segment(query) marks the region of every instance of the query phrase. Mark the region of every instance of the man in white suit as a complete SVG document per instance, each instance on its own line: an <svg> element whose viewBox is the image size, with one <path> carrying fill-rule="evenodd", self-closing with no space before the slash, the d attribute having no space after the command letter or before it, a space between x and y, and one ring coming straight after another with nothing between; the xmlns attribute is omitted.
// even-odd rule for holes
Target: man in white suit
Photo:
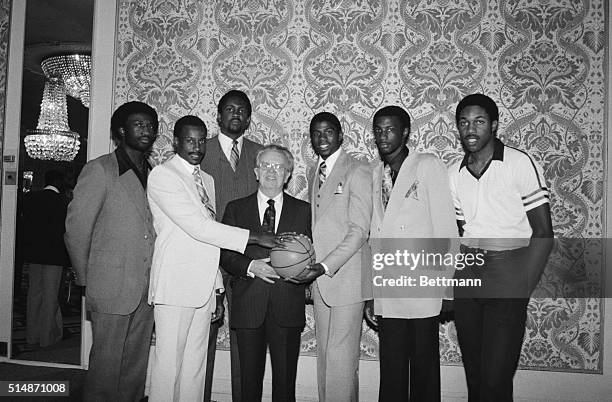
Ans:
<svg viewBox="0 0 612 402"><path fill-rule="evenodd" d="M406 146L410 131L410 117L405 110L397 106L388 106L376 112L373 119L373 135L382 160L373 164L373 213L370 232L373 254L394 252L398 247L416 254L424 250L444 253L448 250L433 250L434 238L445 239L457 237L457 229L454 219L454 212L446 169L442 161L432 155L410 151ZM381 292L374 299L374 312L379 318L373 321L372 300L366 304L366 319L379 327L380 355L380 378L379 401L440 401L440 374L438 328L442 301L440 297L431 297L427 294L415 294L414 288L408 288L400 294L385 298L379 296L392 296ZM410 275L409 270L393 267L394 272ZM439 241L447 245L449 241ZM366 284L373 285L370 279Z"/></svg>
<svg viewBox="0 0 612 402"><path fill-rule="evenodd" d="M153 258L148 302L153 304L156 330L156 345L151 377L150 402L203 401L207 348L211 315L215 309L215 289L222 287L220 274L218 270L220 247L243 253L248 243L256 243L264 247L272 247L278 244L273 234L255 233L216 222L214 204L215 197L212 177L200 170L199 165L205 153L207 130L203 121L195 116L184 116L175 123L173 143L177 154L151 171L147 190L157 236ZM252 263L267 265L262 261L256 260Z"/></svg>
<svg viewBox="0 0 612 402"><path fill-rule="evenodd" d="M360 350L360 341L364 302L362 296L361 260L363 252L368 252L367 240L372 210L371 179L367 163L358 161L341 149L343 137L340 123L336 116L325 111L314 116L310 124L310 135L313 148L319 157L317 166L309 178L310 198L312 213L313 242L318 262L294 279L303 283L316 279L313 288L317 349L317 371L319 402L358 401L358 373Z"/></svg>

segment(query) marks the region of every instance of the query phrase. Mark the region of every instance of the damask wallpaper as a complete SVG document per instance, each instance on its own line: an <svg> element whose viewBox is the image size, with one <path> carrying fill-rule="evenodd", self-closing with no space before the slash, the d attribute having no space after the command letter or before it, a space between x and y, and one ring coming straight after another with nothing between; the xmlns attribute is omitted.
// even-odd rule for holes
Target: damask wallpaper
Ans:
<svg viewBox="0 0 612 402"><path fill-rule="evenodd" d="M8 55L11 7L10 9L11 4L10 0L0 0L0 156L3 156L4 132L5 114L7 74L8 66ZM3 177L3 167L0 163L0 177ZM2 220L0 215L0 226L1 228ZM0 201L2 191L0 187Z"/></svg>
<svg viewBox="0 0 612 402"><path fill-rule="evenodd" d="M158 164L171 154L171 127L176 119L188 113L201 116L213 134L216 130L216 101L232 87L247 91L255 107L248 136L261 143L280 142L294 153L297 165L288 191L304 199L306 192L306 169L315 159L309 143L308 124L313 114L327 109L340 116L345 134L344 148L359 158L370 160L377 157L370 129L373 113L383 105L396 104L406 107L413 119L410 146L435 154L449 164L462 156L454 124L454 107L465 94L482 91L497 100L501 110L499 135L508 143L530 152L543 166L550 190L556 237L597 238L603 236L606 93L607 6L605 0L413 0L369 1L317 0L299 1L227 0L211 2L192 0L143 0L121 2L118 9L114 106L135 98L153 105L161 115L161 135L154 147L153 162ZM527 331L520 363L522 368L599 373L602 368L603 305L600 298L547 298L551 293L541 287L530 305ZM441 351L444 364L460 364L461 358L453 324L440 328ZM365 326L362 341L362 358L377 358L377 334ZM303 353L315 353L312 311L309 311L302 347ZM560 241L550 264L553 268L571 266L573 254L565 251ZM566 278L552 278L548 282L562 289ZM604 264L596 246L593 257L597 266ZM229 346L226 331L220 337L221 348Z"/></svg>

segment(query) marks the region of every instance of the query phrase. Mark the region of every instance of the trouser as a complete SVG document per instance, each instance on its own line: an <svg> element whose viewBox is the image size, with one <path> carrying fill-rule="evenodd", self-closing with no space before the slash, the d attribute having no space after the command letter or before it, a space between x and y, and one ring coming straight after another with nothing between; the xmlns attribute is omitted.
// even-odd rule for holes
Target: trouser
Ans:
<svg viewBox="0 0 612 402"><path fill-rule="evenodd" d="M147 302L147 296L144 295L135 311L127 315L108 314L90 311L92 326L92 344L89 360L89 367L86 378L84 401L131 401L139 401L144 395L145 382L150 344L153 325L153 309Z"/></svg>
<svg viewBox="0 0 612 402"><path fill-rule="evenodd" d="M27 322L26 337L28 344L39 344L42 348L51 345L61 340L63 333L62 317L58 299L59 288L61 281L63 270L63 266L30 263L28 267L29 287L27 297Z"/></svg>
<svg viewBox="0 0 612 402"><path fill-rule="evenodd" d="M439 325L438 316L425 318L413 319L379 318L379 349L380 377L379 402L417 402L440 401L440 368L439 345Z"/></svg>

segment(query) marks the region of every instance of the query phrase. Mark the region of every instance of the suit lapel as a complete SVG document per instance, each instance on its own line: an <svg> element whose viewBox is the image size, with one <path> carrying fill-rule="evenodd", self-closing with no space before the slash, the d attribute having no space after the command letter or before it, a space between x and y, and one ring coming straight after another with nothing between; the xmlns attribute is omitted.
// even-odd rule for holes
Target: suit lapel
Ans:
<svg viewBox="0 0 612 402"><path fill-rule="evenodd" d="M262 218L259 214L259 209L257 197L257 191L255 193L249 196L248 203L247 207L242 211L241 210L243 217L240 221L246 222L246 226L250 229L258 231L262 231Z"/></svg>
<svg viewBox="0 0 612 402"><path fill-rule="evenodd" d="M277 233L282 233L290 231L292 227L295 219L294 208L294 199L284 192L283 199L283 206L280 217Z"/></svg>
<svg viewBox="0 0 612 402"><path fill-rule="evenodd" d="M383 208L382 199L382 181L383 163L381 162L375 165L373 173L373 205L374 213L378 218L377 222L382 222L385 212Z"/></svg>
<svg viewBox="0 0 612 402"><path fill-rule="evenodd" d="M348 168L347 154L342 149L338 158L335 163L331 172L326 179L322 186L318 190L318 195L320 195L319 208L319 213L317 218L323 214L333 199L334 193L339 186L344 181ZM318 175L315 170L316 182L316 186L318 186Z"/></svg>
<svg viewBox="0 0 612 402"><path fill-rule="evenodd" d="M403 204L403 203L407 201L406 193L416 180L417 167L418 161L418 152L411 152L402 165L399 172L385 211L383 220L383 226L387 225L387 220L394 220Z"/></svg>
<svg viewBox="0 0 612 402"><path fill-rule="evenodd" d="M143 218L143 219L147 217L148 204L145 191L140 181L132 170L129 170L118 177L118 182Z"/></svg>

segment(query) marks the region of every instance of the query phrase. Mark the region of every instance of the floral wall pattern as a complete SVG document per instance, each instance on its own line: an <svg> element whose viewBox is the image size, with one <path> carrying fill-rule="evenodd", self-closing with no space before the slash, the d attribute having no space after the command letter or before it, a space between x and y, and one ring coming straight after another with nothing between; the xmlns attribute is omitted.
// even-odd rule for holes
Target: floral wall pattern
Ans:
<svg viewBox="0 0 612 402"><path fill-rule="evenodd" d="M8 58L9 36L10 27L11 3L9 0L0 0L0 156L3 155L4 133L5 115L7 75L8 65ZM3 177L3 168L0 164L0 177ZM2 222L0 216L0 228ZM1 188L0 190L0 197L1 195Z"/></svg>
<svg viewBox="0 0 612 402"><path fill-rule="evenodd" d="M188 113L203 117L211 133L216 134L216 102L230 87L247 91L254 105L249 137L261 143L280 142L295 153L296 167L288 192L305 199L307 167L315 161L307 131L311 116L324 109L337 113L345 131L344 148L358 157L369 161L377 157L370 130L373 113L383 105L400 104L410 112L413 122L410 146L435 154L449 164L462 157L454 125L454 107L465 94L483 91L500 104L500 136L508 143L530 152L544 167L551 195L556 237L591 238L603 237L606 78L607 16L604 0L427 0L355 1L333 0L284 1L276 0L226 0L205 3L194 0L123 0L118 9L114 106L135 98L151 104L160 112L161 135L154 147L153 163L160 163L171 154L171 128L176 119ZM522 368L599 373L602 369L603 304L600 298L546 298L548 289L538 289L538 297L530 303L527 332L520 363ZM453 324L440 326L441 355L445 364L460 364L461 358ZM362 358L377 358L377 334L364 325ZM563 267L575 257L560 242L548 266ZM313 317L309 310L302 346L303 353L314 353ZM589 246L596 264L603 264L598 246ZM549 277L550 284L562 288L565 278ZM218 339L222 347L227 347L227 332Z"/></svg>

